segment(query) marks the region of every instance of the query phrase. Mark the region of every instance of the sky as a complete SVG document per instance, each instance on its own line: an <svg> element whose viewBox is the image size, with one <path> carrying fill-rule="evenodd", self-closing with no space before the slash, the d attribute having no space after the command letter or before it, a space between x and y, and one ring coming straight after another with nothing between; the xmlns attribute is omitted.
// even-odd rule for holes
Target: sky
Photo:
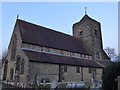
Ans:
<svg viewBox="0 0 120 90"><path fill-rule="evenodd" d="M118 17L118 38L120 38L120 17ZM118 39L118 52L120 52L120 39ZM120 13L120 2L119 0L118 7L118 14L119 12L118 16Z"/></svg>
<svg viewBox="0 0 120 90"><path fill-rule="evenodd" d="M118 3L116 2L3 2L1 3L0 3L2 19L0 19L1 20L0 24L2 28L1 32L0 30L0 35L2 35L0 42L2 43L2 47L1 48L2 52L6 50L7 50L10 40L13 30L16 21L17 15L19 15L19 19L21 19L35 24L43 26L49 28L68 34L72 35L72 25L80 20L85 14L85 7L87 7L87 14L92 18L100 22L101 24L102 35L103 41L103 46L104 48L108 47L115 48L117 54L118 50Z"/></svg>

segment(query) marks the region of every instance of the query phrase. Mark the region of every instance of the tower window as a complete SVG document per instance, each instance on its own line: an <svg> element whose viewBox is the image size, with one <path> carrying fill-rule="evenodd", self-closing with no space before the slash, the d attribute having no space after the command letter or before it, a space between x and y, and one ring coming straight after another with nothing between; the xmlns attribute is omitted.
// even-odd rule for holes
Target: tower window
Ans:
<svg viewBox="0 0 120 90"><path fill-rule="evenodd" d="M97 36L97 28L95 24L94 29L95 36Z"/></svg>
<svg viewBox="0 0 120 90"><path fill-rule="evenodd" d="M95 29L94 28L95 36L97 36L97 30Z"/></svg>
<svg viewBox="0 0 120 90"><path fill-rule="evenodd" d="M79 34L79 36L82 36L83 35L83 31L80 31Z"/></svg>

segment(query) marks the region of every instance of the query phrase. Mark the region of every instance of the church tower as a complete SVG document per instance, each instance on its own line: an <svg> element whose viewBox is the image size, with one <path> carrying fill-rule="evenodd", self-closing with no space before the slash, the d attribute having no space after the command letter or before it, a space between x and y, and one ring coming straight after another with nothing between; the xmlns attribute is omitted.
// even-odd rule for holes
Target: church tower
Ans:
<svg viewBox="0 0 120 90"><path fill-rule="evenodd" d="M103 60L102 53L104 52L103 49L102 39L101 28L100 22L97 21L91 18L86 14L85 15L79 22L78 22L74 24L73 25L73 36L78 37L81 39L86 46L88 50L89 50L93 57L93 60Z"/></svg>

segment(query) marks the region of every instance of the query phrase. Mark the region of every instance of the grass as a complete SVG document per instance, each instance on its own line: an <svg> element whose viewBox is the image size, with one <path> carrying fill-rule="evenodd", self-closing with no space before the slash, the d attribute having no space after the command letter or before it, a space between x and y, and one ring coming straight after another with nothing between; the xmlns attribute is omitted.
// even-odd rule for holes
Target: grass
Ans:
<svg viewBox="0 0 120 90"><path fill-rule="evenodd" d="M48 89L50 88L50 84L46 84L44 85L42 84L38 87L41 88L47 88L45 89L49 88Z"/></svg>
<svg viewBox="0 0 120 90"><path fill-rule="evenodd" d="M88 88L92 86L92 83L88 82L85 82L86 88Z"/></svg>
<svg viewBox="0 0 120 90"><path fill-rule="evenodd" d="M60 88L67 88L67 83L62 83L61 85L60 83Z"/></svg>

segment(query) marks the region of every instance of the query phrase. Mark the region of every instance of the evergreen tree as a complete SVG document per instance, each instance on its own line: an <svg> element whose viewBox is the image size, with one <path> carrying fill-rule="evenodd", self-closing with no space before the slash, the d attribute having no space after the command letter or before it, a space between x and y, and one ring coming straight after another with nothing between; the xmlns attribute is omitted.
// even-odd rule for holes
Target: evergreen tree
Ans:
<svg viewBox="0 0 120 90"><path fill-rule="evenodd" d="M116 80L118 75L119 77L120 75L120 62L114 62L112 63L103 70L103 74L102 78L103 82L103 86L104 90L117 90L117 80Z"/></svg>

